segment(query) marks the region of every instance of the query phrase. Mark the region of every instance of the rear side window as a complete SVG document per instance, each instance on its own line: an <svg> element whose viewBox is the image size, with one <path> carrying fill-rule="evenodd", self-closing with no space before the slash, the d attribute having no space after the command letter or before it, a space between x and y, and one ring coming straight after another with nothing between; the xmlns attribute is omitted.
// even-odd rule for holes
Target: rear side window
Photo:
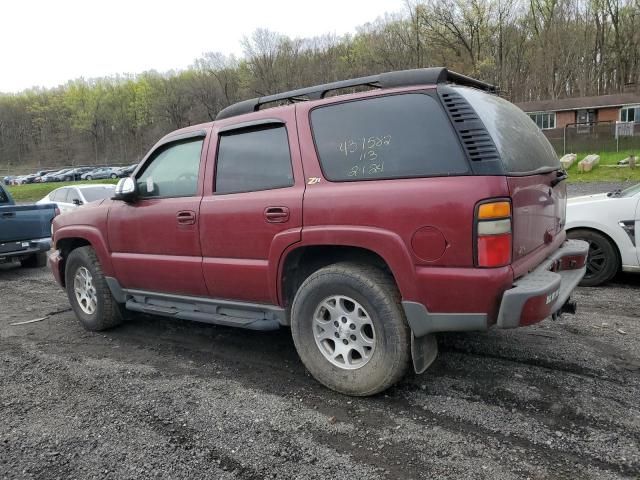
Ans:
<svg viewBox="0 0 640 480"><path fill-rule="evenodd" d="M0 187L0 203L8 203L8 195L7 195L2 187Z"/></svg>
<svg viewBox="0 0 640 480"><path fill-rule="evenodd" d="M314 138L323 172L326 178L333 181L350 181L416 177L456 175L468 173L469 167L454 131L445 113L437 100L427 94L404 94L353 101L319 108L312 111L311 120Z"/></svg>
<svg viewBox="0 0 640 480"><path fill-rule="evenodd" d="M294 184L287 132L285 126L276 126L262 129L221 134L218 150L215 191L218 194L223 194L267 190L288 187Z"/></svg>
<svg viewBox="0 0 640 480"><path fill-rule="evenodd" d="M475 89L460 87L454 87L469 103L479 116L493 140L499 153L507 173L529 173L560 168L559 159L554 149L541 131L524 112L510 102L494 95L490 95Z"/></svg>

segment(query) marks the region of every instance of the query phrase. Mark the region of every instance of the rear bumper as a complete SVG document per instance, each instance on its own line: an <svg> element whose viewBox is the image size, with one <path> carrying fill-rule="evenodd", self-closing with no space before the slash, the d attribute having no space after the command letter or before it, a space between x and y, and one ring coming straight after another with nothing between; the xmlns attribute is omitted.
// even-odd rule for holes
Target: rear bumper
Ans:
<svg viewBox="0 0 640 480"><path fill-rule="evenodd" d="M51 247L51 238L44 238L42 239L38 239L20 242L15 242L16 246L16 250L4 252L0 253L0 262L18 258L28 257L34 254L48 251Z"/></svg>
<svg viewBox="0 0 640 480"><path fill-rule="evenodd" d="M534 270L528 274L516 280L513 288L506 291L503 296L496 324L497 328L513 328L530 325L541 321L559 311L568 300L572 292L582 279L586 271L586 259L588 251L588 243L580 240L568 240L553 254Z"/></svg>
<svg viewBox="0 0 640 480"><path fill-rule="evenodd" d="M568 300L571 293L583 277L586 270L585 264L588 251L588 243L577 240L568 240L563 245L531 272L510 283L511 288L496 291L494 286L489 286L487 282L475 284L477 290L495 298L499 306L497 315L490 312L468 313L431 313L422 303L409 301L402 302L406 317L414 336L418 338L431 333L458 331L485 331L495 322L497 328L513 328L530 325L541 321L559 311ZM458 295L463 295L464 290L460 289Z"/></svg>

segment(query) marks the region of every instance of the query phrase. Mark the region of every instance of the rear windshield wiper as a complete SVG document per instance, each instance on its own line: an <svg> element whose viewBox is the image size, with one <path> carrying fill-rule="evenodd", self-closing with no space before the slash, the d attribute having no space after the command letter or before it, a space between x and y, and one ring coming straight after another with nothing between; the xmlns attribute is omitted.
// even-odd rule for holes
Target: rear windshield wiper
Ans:
<svg viewBox="0 0 640 480"><path fill-rule="evenodd" d="M558 170L556 173L556 178L551 181L551 187L555 187L556 185L565 180L568 178L568 174L566 170Z"/></svg>

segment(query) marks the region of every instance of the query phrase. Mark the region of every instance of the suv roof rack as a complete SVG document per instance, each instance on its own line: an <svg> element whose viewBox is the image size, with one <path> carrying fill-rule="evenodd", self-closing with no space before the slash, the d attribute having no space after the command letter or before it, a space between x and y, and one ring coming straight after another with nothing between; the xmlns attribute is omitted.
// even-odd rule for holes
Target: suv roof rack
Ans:
<svg viewBox="0 0 640 480"><path fill-rule="evenodd" d="M291 103L301 101L323 99L328 92L340 89L362 86L367 86L375 88L390 88L417 85L447 83L447 82L476 88L492 93L498 93L498 87L467 76L451 71L443 67L432 67L427 68L397 71L329 83L251 99L235 103L225 108L218 113L216 120L228 118L252 112L258 111L261 105L285 100Z"/></svg>

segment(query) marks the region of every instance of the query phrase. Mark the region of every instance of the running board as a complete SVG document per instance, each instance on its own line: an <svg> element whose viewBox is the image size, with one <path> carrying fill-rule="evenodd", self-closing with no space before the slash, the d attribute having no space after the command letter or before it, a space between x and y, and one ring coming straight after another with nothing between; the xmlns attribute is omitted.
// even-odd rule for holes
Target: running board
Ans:
<svg viewBox="0 0 640 480"><path fill-rule="evenodd" d="M107 282L114 297L119 303L124 303L127 310L153 315L157 315L212 324L244 328L254 330L273 330L288 324L286 314L283 308L273 305L213 299L201 297L186 296L136 290L122 289L115 279L107 277Z"/></svg>

